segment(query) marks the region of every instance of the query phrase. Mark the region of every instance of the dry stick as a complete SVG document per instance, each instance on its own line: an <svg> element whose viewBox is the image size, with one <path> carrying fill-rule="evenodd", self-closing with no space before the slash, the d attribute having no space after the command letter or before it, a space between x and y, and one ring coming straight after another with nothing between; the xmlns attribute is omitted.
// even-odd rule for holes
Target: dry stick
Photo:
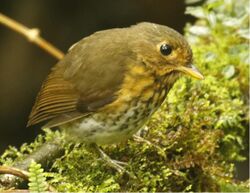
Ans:
<svg viewBox="0 0 250 193"><path fill-rule="evenodd" d="M28 180L28 172L20 169L8 166L0 166L0 174L11 174L16 176L19 177L23 178L24 180Z"/></svg>
<svg viewBox="0 0 250 193"><path fill-rule="evenodd" d="M30 29L14 20L0 13L0 23L21 34L26 37L29 41L34 43L59 60L63 58L64 54L64 53L55 47L44 39L40 37L39 32L40 34L39 29L36 28Z"/></svg>
<svg viewBox="0 0 250 193"><path fill-rule="evenodd" d="M29 176L29 172L27 172L27 171L12 167L8 166L0 166L0 174L11 174L15 176L19 177L25 180L28 180ZM46 183L48 191L55 192L55 188L50 185Z"/></svg>
<svg viewBox="0 0 250 193"><path fill-rule="evenodd" d="M8 189L10 190L5 190L1 192L8 193L29 193L31 192L27 189ZM55 191L54 190L54 192L55 192Z"/></svg>

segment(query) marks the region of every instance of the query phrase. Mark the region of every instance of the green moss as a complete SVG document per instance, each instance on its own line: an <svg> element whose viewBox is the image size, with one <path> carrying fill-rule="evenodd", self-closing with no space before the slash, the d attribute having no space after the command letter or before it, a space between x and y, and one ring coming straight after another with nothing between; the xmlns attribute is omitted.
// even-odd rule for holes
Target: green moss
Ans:
<svg viewBox="0 0 250 193"><path fill-rule="evenodd" d="M46 174L49 183L59 191L141 191L145 192L150 191L229 191L248 191L248 183L234 182L234 162L245 160L247 155L242 154L247 149L248 111L248 94L249 80L248 76L249 60L248 52L249 48L248 19L247 0L232 1L208 0L203 6L188 8L187 12L198 18L197 23L186 25L186 36L192 46L196 66L205 74L205 80L199 81L184 77L177 82L169 94L167 100L161 108L148 123L146 128L142 130L143 138L150 142L129 140L126 144L103 147L104 151L114 159L127 162L126 170L134 174L137 178L130 178L125 174L119 174L104 163L97 155L80 145L73 148L71 144L65 145L66 155L56 160L50 170ZM29 153L45 140L53 138L54 133L48 130L46 133L47 139L41 136L32 145L23 145L19 151L12 147L1 156L0 163L11 164L13 160L22 158L24 154Z"/></svg>

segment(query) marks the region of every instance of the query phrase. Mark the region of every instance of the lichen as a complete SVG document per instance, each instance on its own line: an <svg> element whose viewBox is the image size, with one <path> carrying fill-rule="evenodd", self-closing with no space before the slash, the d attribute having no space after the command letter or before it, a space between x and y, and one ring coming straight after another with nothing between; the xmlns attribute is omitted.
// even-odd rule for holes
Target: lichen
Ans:
<svg viewBox="0 0 250 193"><path fill-rule="evenodd" d="M238 191L247 192L249 187L248 182L238 182L234 179L235 167L235 162L245 161L247 155L246 152L248 141L248 105L249 101L248 94L249 80L248 76L249 62L249 10L247 6L247 0L240 0L236 2L232 0L208 0L201 6L187 8L187 13L197 17L195 24L188 24L185 29L185 35L192 47L195 64L206 77L202 82L186 77L181 78L174 86L168 95L167 99L160 109L147 124L147 127L140 132L144 140L129 140L126 144L103 146L104 151L112 158L120 161L127 162L126 170L136 177L130 178L126 173L120 174L108 166L94 153L90 151L81 144L72 148L72 144L65 145L65 155L61 158L56 160L50 170L46 172L47 182L59 191L80 191L111 192L118 191L139 192L190 191L222 191L233 192ZM20 159L46 140L53 138L53 131L47 130L45 135L50 137L39 136L35 143L28 145L23 145L19 151L12 147L2 155L0 162L10 164L16 159Z"/></svg>

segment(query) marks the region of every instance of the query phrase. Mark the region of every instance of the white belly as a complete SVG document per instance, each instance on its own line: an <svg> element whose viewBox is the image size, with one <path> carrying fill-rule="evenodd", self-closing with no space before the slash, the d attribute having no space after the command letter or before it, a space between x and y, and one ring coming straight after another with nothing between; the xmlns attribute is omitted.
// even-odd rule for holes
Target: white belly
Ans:
<svg viewBox="0 0 250 193"><path fill-rule="evenodd" d="M82 142L102 144L107 144L118 143L126 140L139 130L146 122L153 112L153 110L144 111L147 109L146 104L138 104L122 114L118 115L114 114L105 115L101 113L96 113L92 115L62 126L62 128L68 135L71 140ZM102 117L106 118L104 121Z"/></svg>

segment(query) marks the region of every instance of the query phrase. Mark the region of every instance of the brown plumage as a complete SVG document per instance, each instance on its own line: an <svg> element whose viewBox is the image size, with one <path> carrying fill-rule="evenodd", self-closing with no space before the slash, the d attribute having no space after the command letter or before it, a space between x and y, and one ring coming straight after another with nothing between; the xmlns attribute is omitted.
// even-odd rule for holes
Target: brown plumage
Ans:
<svg viewBox="0 0 250 193"><path fill-rule="evenodd" d="M62 60L57 63L45 81L38 95L34 106L30 115L28 125L32 125L44 121L49 121L46 127L60 126L69 133L85 141L101 143L101 140L111 144L116 136L119 140L122 136L127 135L125 138L136 132L160 105L163 101L167 93L179 76L179 72L183 72L200 79L203 77L196 69L191 67L192 57L192 53L188 44L182 36L177 32L168 27L156 24L144 22L127 28L119 28L97 32L90 36L83 39L73 46ZM133 120L130 125L124 124L129 120ZM126 133L121 128L127 127ZM109 130L113 125L117 125L113 129Z"/></svg>

